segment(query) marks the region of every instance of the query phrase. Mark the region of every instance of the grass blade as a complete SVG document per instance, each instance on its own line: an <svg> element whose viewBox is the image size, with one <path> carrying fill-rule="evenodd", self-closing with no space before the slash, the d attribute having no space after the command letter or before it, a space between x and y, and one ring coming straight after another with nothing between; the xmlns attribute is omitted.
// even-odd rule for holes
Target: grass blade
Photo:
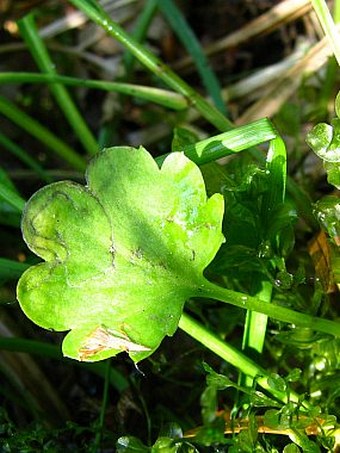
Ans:
<svg viewBox="0 0 340 453"><path fill-rule="evenodd" d="M77 137L89 154L92 155L98 151L98 146L96 141L75 104L63 85L55 83L55 84L51 85L51 90L65 117L76 134ZM53 62L52 62L45 46L37 31L32 13L22 19L18 21L19 28L22 35L29 48L30 51L38 66L41 71L54 76L56 73Z"/></svg>
<svg viewBox="0 0 340 453"><path fill-rule="evenodd" d="M209 63L195 35L179 9L172 0L164 0L159 3L159 7L169 22L174 32L179 38L191 56L194 62L208 93L211 97L218 109L225 115L226 111L225 105L222 96L222 89L216 76L209 64Z"/></svg>
<svg viewBox="0 0 340 453"><path fill-rule="evenodd" d="M0 182L0 197L8 203L13 207L20 213L23 209L25 204L25 200L12 189L10 188L1 181Z"/></svg>
<svg viewBox="0 0 340 453"><path fill-rule="evenodd" d="M126 83L81 79L67 76L33 73L25 73L5 72L0 74L0 84L38 83L43 83L52 84L61 83L65 85L83 87L125 94L152 102L176 110L182 110L188 108L189 104L183 96L175 92L163 89Z"/></svg>
<svg viewBox="0 0 340 453"><path fill-rule="evenodd" d="M271 140L266 161L266 171L268 174L268 187L271 187L264 194L261 208L265 231L267 230L272 218L273 212L280 204L284 202L286 186L287 172L287 163L286 148L282 140L279 136ZM266 334L268 319L267 315L253 311L247 310L246 320L244 328L242 348L246 350L249 348L259 353L262 353ZM272 292L273 287L270 281L263 279L261 283L261 289L253 295L264 302L264 304L271 302ZM242 382L246 385L251 386L252 382L248 377ZM276 264L273 264L274 269Z"/></svg>
<svg viewBox="0 0 340 453"><path fill-rule="evenodd" d="M4 135L0 131L0 144L17 157L23 162L30 168L36 172L45 182L51 182L52 180L40 165L40 164L33 159L25 150Z"/></svg>
<svg viewBox="0 0 340 453"><path fill-rule="evenodd" d="M134 30L132 33L133 38L139 43L143 43L145 39L150 25L158 6L158 0L147 0L143 9L138 17L136 25ZM125 64L126 74L127 80L133 69L135 59L132 53L126 51L123 57L124 64Z"/></svg>
<svg viewBox="0 0 340 453"><path fill-rule="evenodd" d="M243 354L237 349L222 340L210 332L209 330L202 326L195 320L185 313L183 313L179 322L179 326L182 330L219 356L224 360L237 368L242 372L253 379L257 377L256 382L275 396L282 401L287 402L287 393L279 391L270 387L268 383L269 373L263 368ZM299 396L292 392L290 395L292 401L299 401Z"/></svg>
<svg viewBox="0 0 340 453"><path fill-rule="evenodd" d="M270 223L273 211L279 204L284 203L287 178L287 158L285 145L282 139L278 136L273 140L271 141L266 160L266 168L269 178L269 185L273 190L268 191L264 196L262 208L262 213L266 226Z"/></svg>
<svg viewBox="0 0 340 453"><path fill-rule="evenodd" d="M191 145L186 146L175 151L182 151L192 160L197 164L201 165L232 154L248 149L265 142L275 139L277 136L277 132L272 124L268 119L264 118L245 125L206 139ZM159 164L165 159L165 154L159 158L155 158Z"/></svg>
<svg viewBox="0 0 340 453"><path fill-rule="evenodd" d="M0 112L8 118L44 144L76 169L79 170L84 171L86 167L85 160L78 155L74 150L38 122L22 111L11 102L0 95Z"/></svg>
<svg viewBox="0 0 340 453"><path fill-rule="evenodd" d="M0 279L3 280L13 279L14 280L19 278L25 270L29 268L31 266L28 264L19 262L5 258L0 258Z"/></svg>

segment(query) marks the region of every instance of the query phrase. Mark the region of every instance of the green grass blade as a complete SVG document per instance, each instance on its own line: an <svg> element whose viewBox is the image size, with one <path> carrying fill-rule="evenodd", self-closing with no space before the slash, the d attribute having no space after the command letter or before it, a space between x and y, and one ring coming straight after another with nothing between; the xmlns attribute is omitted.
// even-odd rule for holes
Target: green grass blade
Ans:
<svg viewBox="0 0 340 453"><path fill-rule="evenodd" d="M135 28L132 33L132 36L137 42L142 43L145 41L146 35L155 13L158 7L158 0L147 0L145 4L143 9L138 17L137 22ZM133 69L135 58L132 53L126 51L123 57L124 64L125 64L126 74L127 80Z"/></svg>
<svg viewBox="0 0 340 453"><path fill-rule="evenodd" d="M285 145L282 139L278 136L270 142L270 146L267 154L266 165L266 171L269 177L269 186L273 189L265 193L262 208L262 214L266 225L270 224L273 210L276 209L279 204L284 203L287 178L287 158Z"/></svg>
<svg viewBox="0 0 340 453"><path fill-rule="evenodd" d="M23 162L30 168L36 172L45 182L52 182L52 180L40 165L40 164L33 159L25 150L4 135L0 131L0 144L9 151L17 157Z"/></svg>
<svg viewBox="0 0 340 453"><path fill-rule="evenodd" d="M74 131L77 137L89 154L92 155L98 151L98 146L96 141L80 113L69 94L63 85L57 83L50 86L52 92L65 117ZM42 40L39 35L34 21L33 14L29 14L22 19L18 21L19 29L36 63L41 71L54 76L56 73L54 65Z"/></svg>
<svg viewBox="0 0 340 453"><path fill-rule="evenodd" d="M50 84L61 83L65 85L97 89L112 92L116 92L128 95L149 101L176 110L182 110L188 108L189 105L186 99L181 95L172 91L157 88L125 83L81 79L72 77L46 74L5 72L0 74L0 84L40 83L45 83Z"/></svg>
<svg viewBox="0 0 340 453"><path fill-rule="evenodd" d="M173 151L182 151L192 160L197 164L201 165L232 154L248 149L252 147L277 138L277 131L268 119L264 118L220 134L203 140L191 145L185 146L181 149L176 149ZM155 159L159 165L165 159L166 155L163 155Z"/></svg>
<svg viewBox="0 0 340 453"><path fill-rule="evenodd" d="M256 381L263 388L267 390L277 398L284 402L287 402L287 393L279 391L270 387L268 383L269 373L263 368L243 354L237 349L220 339L185 313L183 313L180 319L179 326L182 330L227 362L237 368L252 379L257 378ZM293 392L290 395L291 400L296 402L299 400L299 396Z"/></svg>
<svg viewBox="0 0 340 453"><path fill-rule="evenodd" d="M266 171L268 175L268 186L271 190L267 190L263 196L262 207L262 217L266 230L271 221L273 212L284 200L285 196L287 173L287 158L285 145L281 138L277 135L270 143L266 161ZM253 311L247 311L246 320L244 328L243 341L243 349L247 350L249 348L262 354L267 328L268 316L264 314ZM261 282L261 289L254 294L258 299L262 300L264 304L271 302L272 290L272 283L266 279ZM251 381L247 378L244 384L251 385Z"/></svg>
<svg viewBox="0 0 340 453"><path fill-rule="evenodd" d="M222 89L217 78L208 61L195 35L182 13L172 0L163 0L159 3L159 7L169 22L175 34L176 34L191 56L201 77L202 81L206 88L208 93L217 107L225 116L226 112L225 104L222 97Z"/></svg>
<svg viewBox="0 0 340 453"><path fill-rule="evenodd" d="M242 350L248 351L251 350L255 351L261 354L263 350L267 328L268 320L268 315L254 311L247 310L243 333L242 346ZM261 290L254 295L265 304L271 302L272 292L273 287L270 281L261 281ZM240 381L243 385L251 387L254 381L248 376L240 375Z"/></svg>
<svg viewBox="0 0 340 453"><path fill-rule="evenodd" d="M100 5L88 0L70 0L71 3L86 14L90 19L102 27L111 36L117 40L128 50L147 68L168 86L188 99L191 105L195 107L200 112L203 117L221 131L229 130L233 127L231 123L223 114L207 101L195 90L185 82L150 51L146 49L121 28L118 24L113 21Z"/></svg>
<svg viewBox="0 0 340 453"><path fill-rule="evenodd" d="M0 112L27 132L36 138L44 144L76 169L83 171L86 169L86 165L85 160L78 155L74 150L38 122L22 111L11 102L0 95Z"/></svg>
<svg viewBox="0 0 340 453"><path fill-rule="evenodd" d="M1 181L0 182L0 198L4 200L17 210L18 212L22 211L25 204L25 200L14 191Z"/></svg>
<svg viewBox="0 0 340 453"><path fill-rule="evenodd" d="M15 186L3 168L0 167L0 192L2 188L3 196L0 195L0 223L4 225L12 226L16 228L20 226L21 213L20 204L20 195L17 190ZM15 202L10 203L7 198L11 198Z"/></svg>
<svg viewBox="0 0 340 453"><path fill-rule="evenodd" d="M31 265L25 263L21 263L16 261L4 258L0 258L0 277L1 281L2 279L6 280L11 279L15 280L19 278L25 270L29 268L30 266Z"/></svg>

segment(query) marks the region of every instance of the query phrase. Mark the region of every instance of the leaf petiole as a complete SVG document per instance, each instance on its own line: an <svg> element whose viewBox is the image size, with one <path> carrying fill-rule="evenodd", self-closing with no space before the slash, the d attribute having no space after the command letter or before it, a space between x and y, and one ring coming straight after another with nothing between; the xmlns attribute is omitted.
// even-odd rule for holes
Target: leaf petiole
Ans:
<svg viewBox="0 0 340 453"><path fill-rule="evenodd" d="M340 337L340 323L333 321L313 316L303 313L295 311L285 307L272 304L265 303L257 298L238 292L227 289L205 280L205 282L199 289L195 296L215 299L244 309L251 310L264 314L276 320L292 324L295 326L303 327L307 327L317 331Z"/></svg>

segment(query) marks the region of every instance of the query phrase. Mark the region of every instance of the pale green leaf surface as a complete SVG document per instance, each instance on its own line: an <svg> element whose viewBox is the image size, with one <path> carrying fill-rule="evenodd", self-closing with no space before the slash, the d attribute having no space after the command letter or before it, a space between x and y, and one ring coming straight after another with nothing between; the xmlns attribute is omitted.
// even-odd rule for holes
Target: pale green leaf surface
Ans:
<svg viewBox="0 0 340 453"><path fill-rule="evenodd" d="M307 135L306 140L308 144L317 155L322 159L327 162L340 163L340 118L336 118L332 120L331 125L324 123L320 123L313 127L313 128Z"/></svg>
<svg viewBox="0 0 340 453"><path fill-rule="evenodd" d="M340 190L340 163L336 162L336 163L331 162L327 162L325 161L324 163L324 167L327 174L327 179L328 183L334 186L339 190Z"/></svg>
<svg viewBox="0 0 340 453"><path fill-rule="evenodd" d="M148 356L158 347L164 336L173 334L177 328L185 300L198 294L200 285L204 283L202 272L215 255L223 240L221 225L223 213L223 197L217 193L207 200L203 178L198 167L181 153L168 155L160 170L149 153L142 148L118 147L105 150L93 159L87 169L87 187L67 181L55 183L41 189L30 199L25 208L22 225L24 237L30 249L46 261L27 270L20 279L18 286L18 300L27 316L42 327L59 331L70 330L63 343L63 354L79 360L97 361L126 350L135 362Z"/></svg>

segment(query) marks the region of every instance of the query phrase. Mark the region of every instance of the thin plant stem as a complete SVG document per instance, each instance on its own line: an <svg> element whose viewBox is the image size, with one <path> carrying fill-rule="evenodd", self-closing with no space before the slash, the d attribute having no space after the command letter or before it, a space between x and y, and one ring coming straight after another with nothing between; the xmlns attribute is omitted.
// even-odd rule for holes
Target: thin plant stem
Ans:
<svg viewBox="0 0 340 453"><path fill-rule="evenodd" d="M188 108L188 103L183 96L175 92L163 89L126 83L83 79L67 76L33 73L26 73L4 72L0 74L0 84L38 83L57 84L61 84L71 86L83 87L125 94L159 104L171 109L178 110L183 110Z"/></svg>
<svg viewBox="0 0 340 453"><path fill-rule="evenodd" d="M238 292L226 289L206 280L205 283L198 288L196 296L214 299L222 302L229 303L237 307L262 313L276 320L292 324L294 326L303 327L307 327L313 330L340 337L340 323L335 321L328 320L292 310L288 308L277 305L265 303L257 298Z"/></svg>
<svg viewBox="0 0 340 453"><path fill-rule="evenodd" d="M5 258L0 258L0 278L3 279L17 279L21 276L24 271L30 267L30 265L26 263L23 263Z"/></svg>
<svg viewBox="0 0 340 453"><path fill-rule="evenodd" d="M99 419L99 425L97 428L95 440L94 445L94 452L100 451L100 446L103 434L105 423L105 417L108 403L109 391L110 376L111 370L110 359L107 359L105 365L106 368L105 373L104 385L102 401Z"/></svg>

